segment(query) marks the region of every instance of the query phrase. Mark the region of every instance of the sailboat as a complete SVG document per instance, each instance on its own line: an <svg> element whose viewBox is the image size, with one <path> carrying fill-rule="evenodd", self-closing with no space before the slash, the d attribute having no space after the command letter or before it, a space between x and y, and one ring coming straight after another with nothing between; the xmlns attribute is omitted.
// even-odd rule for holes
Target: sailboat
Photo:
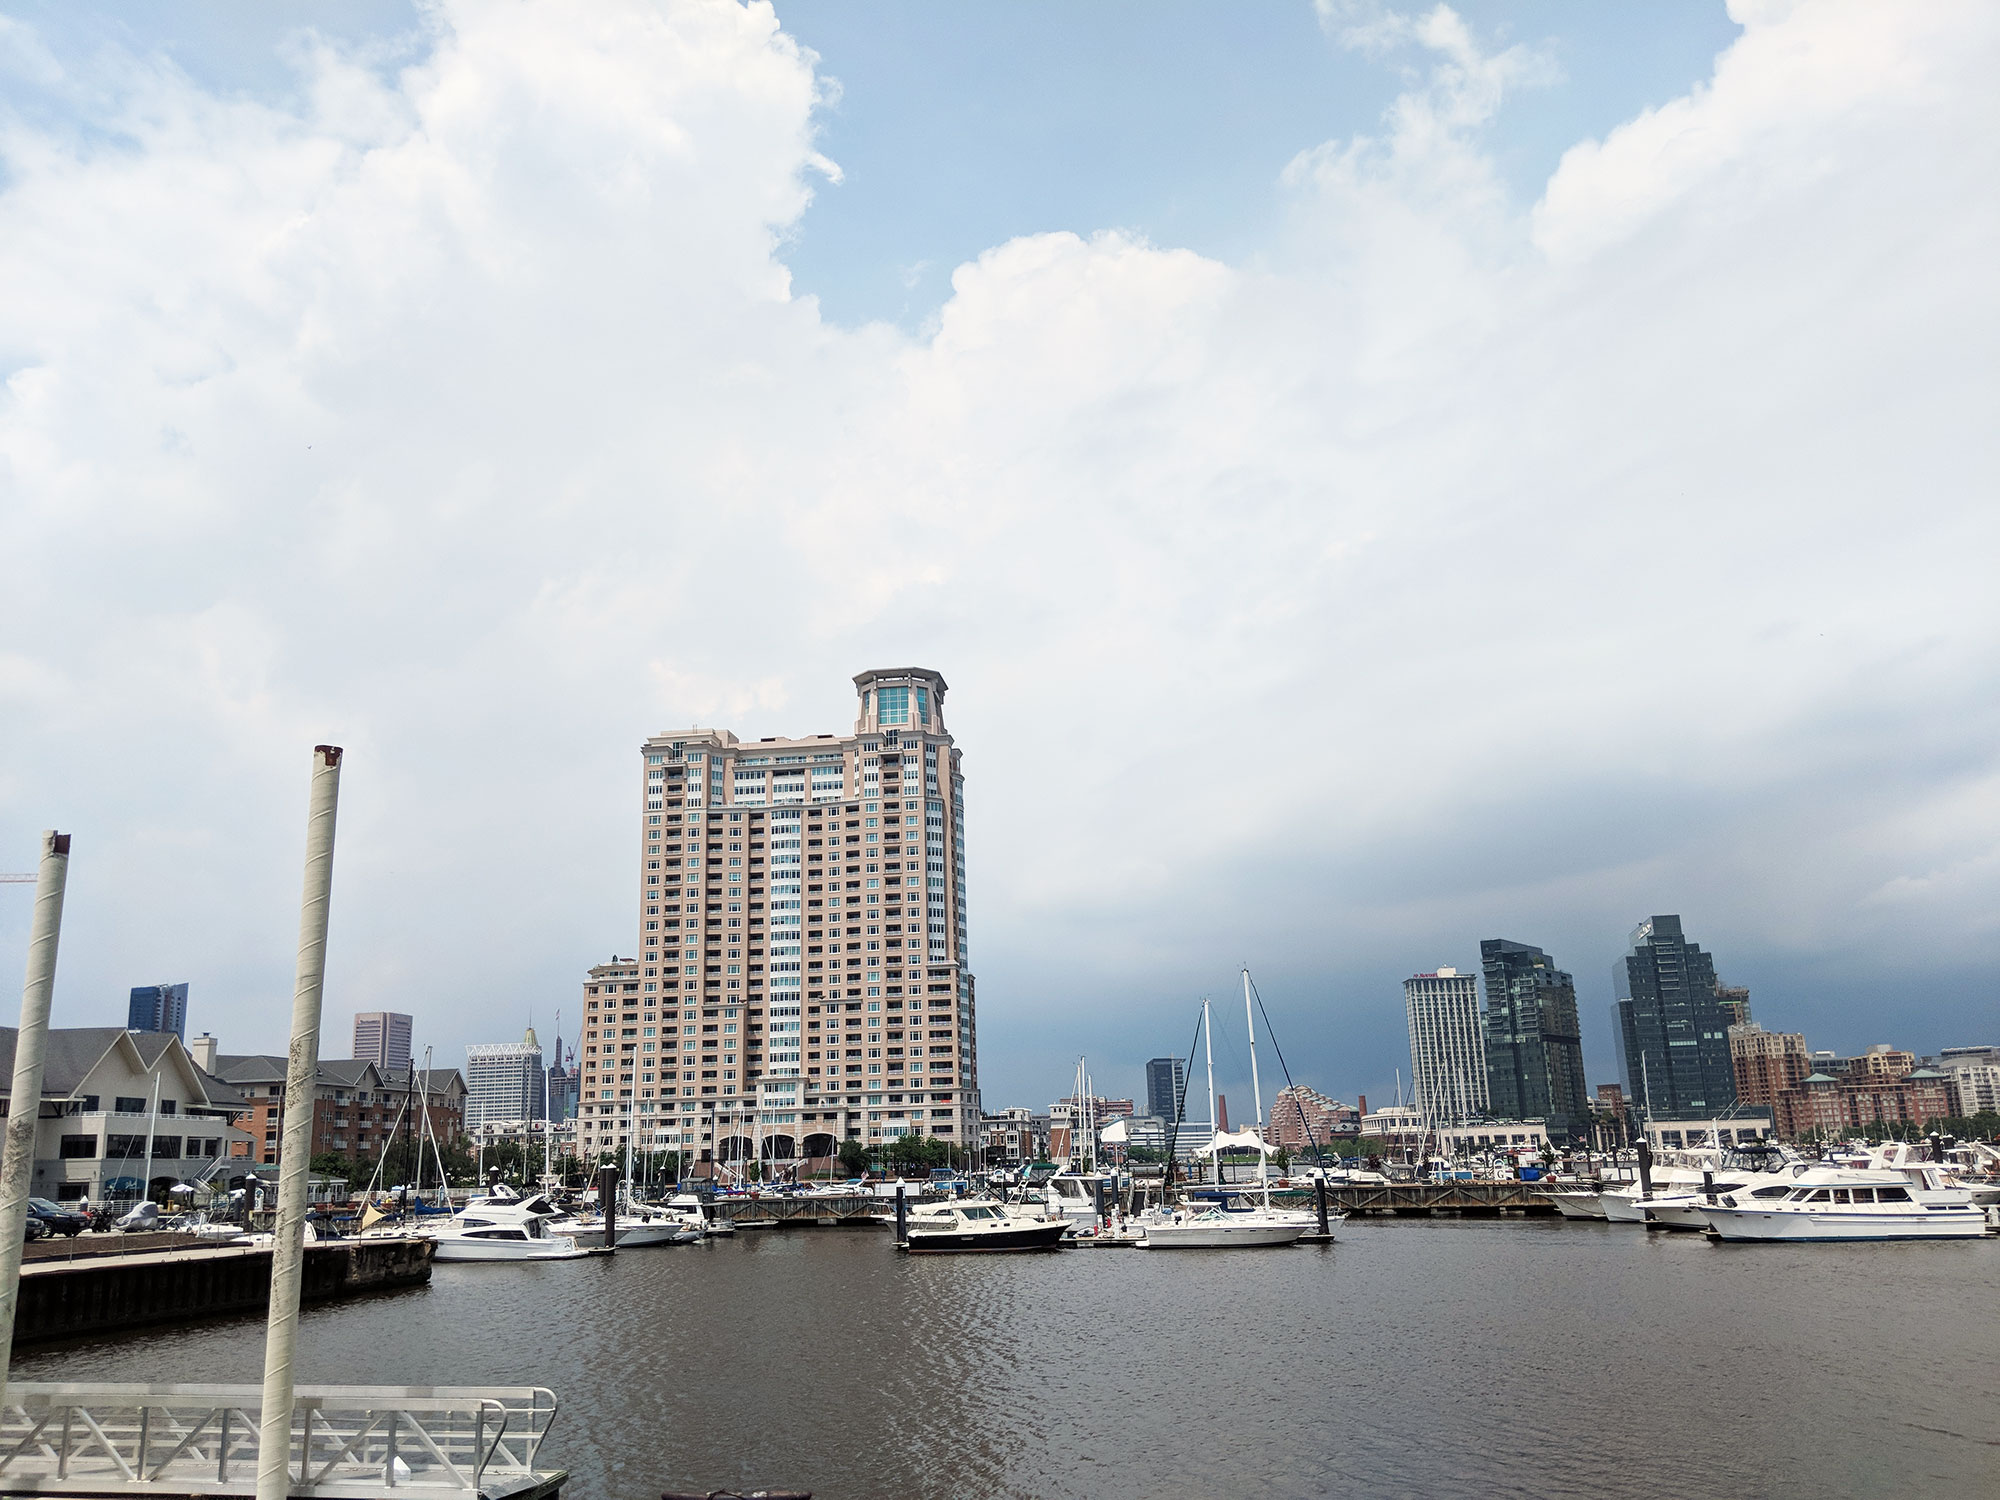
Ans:
<svg viewBox="0 0 2000 1500"><path fill-rule="evenodd" d="M1257 1150L1262 1206L1231 1212L1219 1205L1200 1210L1183 1205L1145 1221L1145 1249L1251 1248L1294 1244L1313 1222L1310 1217L1273 1209L1269 1199L1268 1159L1270 1150L1255 1127L1238 1132L1216 1132L1199 1153L1215 1159L1219 1186L1222 1151L1247 1146ZM1216 1117L1210 1003L1202 1000L1202 1019L1211 1120ZM1254 1018L1249 1029L1255 1105L1261 1126L1261 1090L1257 1079ZM1251 1014L1248 967L1244 971L1246 1015Z"/></svg>
<svg viewBox="0 0 2000 1500"><path fill-rule="evenodd" d="M1079 1058L1073 1089L1075 1108L1070 1158L1064 1169L1047 1180L1044 1204L1049 1215L1066 1219L1077 1233L1095 1233L1118 1199L1118 1175L1100 1171L1097 1156L1097 1125L1092 1084L1085 1059Z"/></svg>

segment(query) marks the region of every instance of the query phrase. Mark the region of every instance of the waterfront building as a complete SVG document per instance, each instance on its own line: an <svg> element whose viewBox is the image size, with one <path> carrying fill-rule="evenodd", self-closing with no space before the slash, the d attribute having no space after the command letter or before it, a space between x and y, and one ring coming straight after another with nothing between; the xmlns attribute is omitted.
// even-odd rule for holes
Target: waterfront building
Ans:
<svg viewBox="0 0 2000 1500"><path fill-rule="evenodd" d="M2000 1048L1978 1046L1942 1049L1937 1059L1926 1062L1945 1076L1953 1094L1955 1116L1970 1116L1982 1113L2000 1113Z"/></svg>
<svg viewBox="0 0 2000 1500"><path fill-rule="evenodd" d="M413 1018L408 1014L380 1011L357 1014L353 1019L353 1059L370 1061L386 1074L407 1072L412 1063Z"/></svg>
<svg viewBox="0 0 2000 1500"><path fill-rule="evenodd" d="M775 1162L833 1155L844 1139L876 1143L910 1132L975 1147L979 1140L975 990L967 943L963 762L941 714L947 684L934 670L906 668L859 673L854 732L742 742L728 730L694 729L653 734L640 748L640 956L615 996L586 990L580 1121L586 1143L615 1144L633 1119L642 1143L731 1160L754 1153Z"/></svg>
<svg viewBox="0 0 2000 1500"><path fill-rule="evenodd" d="M1363 1114L1361 1122L1361 1137L1381 1140L1385 1153L1400 1160L1411 1159L1426 1141L1427 1127L1424 1111L1416 1105L1387 1105Z"/></svg>
<svg viewBox="0 0 2000 1500"><path fill-rule="evenodd" d="M546 1084L543 1053L532 1025L527 1028L522 1043L468 1045L466 1127L476 1133L477 1127L489 1120L543 1119L547 1117Z"/></svg>
<svg viewBox="0 0 2000 1500"><path fill-rule="evenodd" d="M1433 1123L1462 1122L1488 1113L1488 1081L1475 977L1444 966L1434 972L1418 974L1404 982L1415 1106Z"/></svg>
<svg viewBox="0 0 2000 1500"><path fill-rule="evenodd" d="M135 1032L170 1033L184 1042L189 984L184 982L136 986L130 992L127 1029Z"/></svg>
<svg viewBox="0 0 2000 1500"><path fill-rule="evenodd" d="M1149 1115L1135 1114L1122 1118L1123 1134L1122 1146L1127 1154L1135 1147L1164 1159L1173 1135L1171 1120ZM1192 1161L1197 1144L1183 1139L1174 1139L1175 1155L1183 1161Z"/></svg>
<svg viewBox="0 0 2000 1500"><path fill-rule="evenodd" d="M1574 981L1542 949L1510 940L1492 939L1480 943L1486 994L1484 1041L1490 1114L1504 1120L1544 1120L1551 1138L1562 1144L1586 1138L1590 1116Z"/></svg>
<svg viewBox="0 0 2000 1500"><path fill-rule="evenodd" d="M1537 1120L1522 1121L1484 1121L1447 1127L1438 1132L1441 1153L1449 1159L1484 1156L1501 1152L1539 1155L1551 1149L1551 1137L1544 1121Z"/></svg>
<svg viewBox="0 0 2000 1500"><path fill-rule="evenodd" d="M983 1114L981 1136L985 1161L990 1167L1018 1168L1029 1163L1047 1159L1050 1118L1023 1107L1010 1107L995 1114Z"/></svg>
<svg viewBox="0 0 2000 1500"><path fill-rule="evenodd" d="M1720 1001L1712 956L1686 938L1678 915L1655 915L1639 925L1630 938L1630 951L1613 969L1624 1070L1623 1086L1644 1117L1699 1117L1725 1114L1735 1101L1735 1084L1727 1033L1728 1015Z"/></svg>
<svg viewBox="0 0 2000 1500"><path fill-rule="evenodd" d="M1355 1108L1333 1099L1306 1085L1294 1084L1281 1089L1271 1102L1264 1138L1269 1144L1297 1154L1330 1147L1336 1137L1352 1136L1358 1130L1361 1115Z"/></svg>
<svg viewBox="0 0 2000 1500"><path fill-rule="evenodd" d="M1130 1117L1135 1113L1134 1101L1130 1099L1114 1099L1092 1095L1088 1101L1093 1117L1099 1126L1110 1123L1112 1119ZM1073 1118L1080 1114L1084 1098L1078 1095L1070 1095L1055 1101L1050 1112L1052 1118L1062 1119Z"/></svg>
<svg viewBox="0 0 2000 1500"><path fill-rule="evenodd" d="M416 1138L427 1116L431 1134L446 1147L465 1135L466 1083L455 1068L423 1072L407 1066L401 1076L386 1076L369 1059L320 1059L316 1069L311 1154L340 1154L361 1163L378 1157L397 1133ZM243 1102L239 1122L246 1138L235 1152L265 1166L279 1164L288 1057L268 1054L227 1055L216 1053L214 1038L197 1038L196 1059L207 1072L233 1089Z"/></svg>
<svg viewBox="0 0 2000 1500"><path fill-rule="evenodd" d="M1172 1122L1177 1116L1185 1090L1185 1064L1184 1059L1169 1057L1150 1059L1145 1066L1147 1114Z"/></svg>
<svg viewBox="0 0 2000 1500"><path fill-rule="evenodd" d="M1640 1133L1658 1150L1740 1145L1769 1140L1776 1131L1770 1111L1752 1108L1740 1110L1728 1118L1656 1119L1643 1121Z"/></svg>
<svg viewBox="0 0 2000 1500"><path fill-rule="evenodd" d="M135 1199L150 1195L164 1201L167 1189L180 1181L211 1180L250 1139L236 1124L245 1104L233 1087L204 1073L173 1031L95 1028L51 1028L46 1034L41 1098L34 1110L36 1125L31 1194L57 1201ZM0 1096L10 1117L29 1107L11 1097L17 1030L0 1027Z"/></svg>
<svg viewBox="0 0 2000 1500"><path fill-rule="evenodd" d="M1880 1046L1865 1056L1880 1059L1875 1068L1859 1067L1838 1076L1819 1070L1777 1095L1775 1110L1779 1132L1789 1138L1842 1138L1876 1125L1898 1130L1921 1130L1956 1113L1956 1101L1949 1076L1937 1069L1909 1067L1895 1072L1895 1064L1903 1058L1915 1062L1911 1054ZM1845 1059L1852 1065L1863 1059Z"/></svg>
<svg viewBox="0 0 2000 1500"><path fill-rule="evenodd" d="M1729 1026L1728 1033L1737 1100L1742 1104L1774 1108L1779 1094L1802 1083L1813 1069L1803 1034L1770 1032L1754 1022Z"/></svg>

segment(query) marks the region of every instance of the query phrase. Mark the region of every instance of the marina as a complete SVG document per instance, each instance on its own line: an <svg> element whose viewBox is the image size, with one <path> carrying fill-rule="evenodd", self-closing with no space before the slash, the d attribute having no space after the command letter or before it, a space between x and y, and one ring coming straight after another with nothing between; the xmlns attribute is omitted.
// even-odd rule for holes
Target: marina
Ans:
<svg viewBox="0 0 2000 1500"><path fill-rule="evenodd" d="M1972 1243L1735 1246L1601 1223L1380 1215L1348 1223L1336 1243L1246 1254L900 1256L886 1234L780 1231L642 1253L527 1266L437 1265L427 1285L303 1310L299 1339L300 1383L467 1386L533 1381L561 1399L542 1454L580 1496L637 1496L728 1487L809 1490L822 1500L1254 1493L1274 1496L1511 1493L1618 1500L1750 1494L1812 1500L1831 1494L1990 1493L2000 1484L2000 1450L1991 1443L1991 1319L1965 1316L2000 1296L2000 1245ZM14 1364L20 1381L257 1380L263 1321L246 1316L26 1348ZM1759 1442L1718 1446L1690 1479L1687 1434L1752 1424Z"/></svg>

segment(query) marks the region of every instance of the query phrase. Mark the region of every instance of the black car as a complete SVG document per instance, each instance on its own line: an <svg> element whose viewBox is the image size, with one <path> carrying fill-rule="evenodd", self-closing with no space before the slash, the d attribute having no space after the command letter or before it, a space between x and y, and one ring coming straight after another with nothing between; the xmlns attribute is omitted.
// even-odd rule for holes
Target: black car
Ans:
<svg viewBox="0 0 2000 1500"><path fill-rule="evenodd" d="M74 1237L88 1227L89 1219L87 1215L65 1207L45 1198L33 1197L28 1200L28 1216L41 1223L48 1233Z"/></svg>

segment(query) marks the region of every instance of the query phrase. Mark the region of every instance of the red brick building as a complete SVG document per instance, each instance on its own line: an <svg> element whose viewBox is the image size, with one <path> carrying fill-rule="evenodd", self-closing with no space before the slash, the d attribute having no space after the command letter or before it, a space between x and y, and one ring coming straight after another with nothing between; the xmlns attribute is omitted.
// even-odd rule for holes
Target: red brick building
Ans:
<svg viewBox="0 0 2000 1500"><path fill-rule="evenodd" d="M1841 1137L1863 1132L1872 1125L1920 1129L1953 1113L1953 1101L1949 1078L1933 1069L1913 1069L1896 1078L1838 1078L1825 1073L1812 1073L1797 1086L1780 1092L1774 1104L1779 1134L1794 1139L1808 1136Z"/></svg>
<svg viewBox="0 0 2000 1500"><path fill-rule="evenodd" d="M1265 1139L1272 1145L1295 1153L1309 1150L1314 1144L1324 1148L1335 1136L1352 1136L1359 1130L1361 1115L1357 1109L1333 1099L1306 1085L1291 1085L1279 1091L1271 1103Z"/></svg>

